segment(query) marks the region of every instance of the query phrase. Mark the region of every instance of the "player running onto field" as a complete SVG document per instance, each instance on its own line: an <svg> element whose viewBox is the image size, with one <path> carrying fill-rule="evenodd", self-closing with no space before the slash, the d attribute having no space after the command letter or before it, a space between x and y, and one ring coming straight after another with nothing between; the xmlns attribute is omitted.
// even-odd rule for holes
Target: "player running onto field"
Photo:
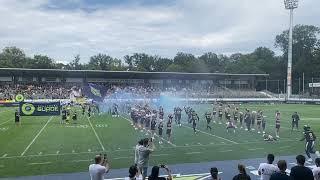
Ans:
<svg viewBox="0 0 320 180"><path fill-rule="evenodd" d="M239 109L237 108L236 107L233 113L233 117L235 125L237 124L239 116Z"/></svg>
<svg viewBox="0 0 320 180"><path fill-rule="evenodd" d="M240 126L241 130L243 127L243 122L244 116L243 112L239 112L239 116Z"/></svg>
<svg viewBox="0 0 320 180"><path fill-rule="evenodd" d="M218 113L219 124L222 124L223 108L221 103L219 106Z"/></svg>
<svg viewBox="0 0 320 180"><path fill-rule="evenodd" d="M278 111L277 110L275 118L276 124L276 137L279 138L280 126L280 112Z"/></svg>
<svg viewBox="0 0 320 180"><path fill-rule="evenodd" d="M207 131L209 128L211 132L212 129L210 124L211 120L211 117L212 119L211 113L207 111L205 114L205 116L207 123L207 128L206 126Z"/></svg>
<svg viewBox="0 0 320 180"><path fill-rule="evenodd" d="M217 112L215 107L213 107L212 117L213 123L216 123L216 114Z"/></svg>
<svg viewBox="0 0 320 180"><path fill-rule="evenodd" d="M172 122L173 118L172 114L170 114L168 116L167 127L166 136L167 134L167 139L170 143L172 139Z"/></svg>
<svg viewBox="0 0 320 180"><path fill-rule="evenodd" d="M154 138L156 127L157 122L156 121L156 117L153 113L151 123L151 130L152 138Z"/></svg>
<svg viewBox="0 0 320 180"><path fill-rule="evenodd" d="M314 149L314 145L316 138L315 134L313 132L309 126L305 125L304 127L303 138L302 137L301 141L306 140L305 149L305 151L309 159L308 160L308 161L312 161L312 159L310 153L314 154L315 153ZM319 155L319 153L317 150L316 154Z"/></svg>
<svg viewBox="0 0 320 180"><path fill-rule="evenodd" d="M176 119L177 117L176 121L179 126L181 126L181 115L182 109L180 107L176 107Z"/></svg>
<svg viewBox="0 0 320 180"><path fill-rule="evenodd" d="M196 112L194 110L192 111L192 115L191 119L194 132L195 133L197 133L196 129L197 121L199 121L199 118Z"/></svg>
<svg viewBox="0 0 320 180"><path fill-rule="evenodd" d="M159 142L159 144L162 144L162 140L163 128L163 123L164 122L160 121L158 127Z"/></svg>

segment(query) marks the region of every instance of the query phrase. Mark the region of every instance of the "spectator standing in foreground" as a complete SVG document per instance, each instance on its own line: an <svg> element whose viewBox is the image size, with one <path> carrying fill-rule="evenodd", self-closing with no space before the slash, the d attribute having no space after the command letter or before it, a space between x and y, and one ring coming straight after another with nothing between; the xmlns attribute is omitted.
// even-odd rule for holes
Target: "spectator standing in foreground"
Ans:
<svg viewBox="0 0 320 180"><path fill-rule="evenodd" d="M139 147L138 152L138 159L137 163L139 170L142 175L142 179L145 180L147 176L148 163L150 154L153 152L155 147L153 142L152 139L149 139L147 138L143 140L143 145Z"/></svg>
<svg viewBox="0 0 320 180"><path fill-rule="evenodd" d="M273 166L274 156L273 154L268 154L267 157L267 161L269 162L265 163L261 163L259 166L258 170L258 174L259 174L261 178L259 179L264 180L269 180L272 174L273 174L279 171L278 166L277 168L274 164Z"/></svg>
<svg viewBox="0 0 320 180"><path fill-rule="evenodd" d="M285 160L279 160L277 164L280 171L275 173L271 175L270 180L290 180L290 177L286 174L287 164Z"/></svg>
<svg viewBox="0 0 320 180"><path fill-rule="evenodd" d="M218 169L216 167L212 167L210 170L210 172L212 180L221 180L221 179L218 175Z"/></svg>
<svg viewBox="0 0 320 180"><path fill-rule="evenodd" d="M305 156L301 155L299 155L296 157L297 163L298 165L291 168L290 176L291 180L314 180L312 171L308 168L304 166L305 160Z"/></svg>
<svg viewBox="0 0 320 180"><path fill-rule="evenodd" d="M137 166L138 162L139 154L139 149L142 145L143 147L143 139L141 139L141 141L140 139L135 147L135 158L134 162Z"/></svg>
<svg viewBox="0 0 320 180"><path fill-rule="evenodd" d="M315 161L316 167L312 170L314 178L314 180L320 180L320 158L316 158Z"/></svg>
<svg viewBox="0 0 320 180"><path fill-rule="evenodd" d="M159 166L154 166L152 169L151 174L148 178L148 180L172 180L172 176L170 171L168 167L165 165L161 165ZM164 168L167 172L168 176L167 178L163 177L159 177L159 172L160 168L161 167L162 168Z"/></svg>
<svg viewBox="0 0 320 180"><path fill-rule="evenodd" d="M91 164L89 167L89 171L91 179L92 180L104 180L104 176L109 170L109 164L106 158L107 157L103 157L100 155L96 155L95 160L95 164Z"/></svg>
<svg viewBox="0 0 320 180"><path fill-rule="evenodd" d="M245 168L245 166L241 164L238 165L239 174L233 177L233 180L251 180L250 176L248 175L247 174Z"/></svg>

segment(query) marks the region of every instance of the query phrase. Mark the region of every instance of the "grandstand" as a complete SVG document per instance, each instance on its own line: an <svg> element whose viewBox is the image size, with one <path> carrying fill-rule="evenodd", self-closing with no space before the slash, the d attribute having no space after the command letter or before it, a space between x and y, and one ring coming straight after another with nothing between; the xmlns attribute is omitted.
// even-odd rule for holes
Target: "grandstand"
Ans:
<svg viewBox="0 0 320 180"><path fill-rule="evenodd" d="M50 99L67 98L66 91L71 91L71 88L81 87L88 83L102 84L107 88L114 86L129 86L149 89L150 92L157 93L168 91L181 97L204 98L237 98L235 97L252 98L267 97L260 93L255 91L256 81L268 77L268 74L238 74L216 73L185 73L163 72L138 72L106 71L78 70L30 69L0 68L0 87L1 85L0 96L1 99L13 99L13 95L18 93L16 92L24 93L27 99L42 99L46 98Z"/></svg>

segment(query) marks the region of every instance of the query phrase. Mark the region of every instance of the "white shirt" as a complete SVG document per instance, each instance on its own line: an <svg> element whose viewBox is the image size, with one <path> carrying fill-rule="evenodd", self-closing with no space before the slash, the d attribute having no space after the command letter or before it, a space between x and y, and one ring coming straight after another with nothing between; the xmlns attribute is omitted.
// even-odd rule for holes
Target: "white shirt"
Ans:
<svg viewBox="0 0 320 180"><path fill-rule="evenodd" d="M92 180L104 180L104 176L107 171L106 167L99 164L91 164L89 167L89 171L91 179Z"/></svg>
<svg viewBox="0 0 320 180"><path fill-rule="evenodd" d="M272 174L273 174L279 171L278 167L272 164L264 163L262 163L259 165L258 172L261 172L261 175L260 179L263 180L269 180Z"/></svg>
<svg viewBox="0 0 320 180"><path fill-rule="evenodd" d="M137 144L135 147L135 158L134 163L137 164L138 164L139 153L139 149L141 145Z"/></svg>
<svg viewBox="0 0 320 180"><path fill-rule="evenodd" d="M320 167L316 167L311 171L313 172L314 180L320 180Z"/></svg>

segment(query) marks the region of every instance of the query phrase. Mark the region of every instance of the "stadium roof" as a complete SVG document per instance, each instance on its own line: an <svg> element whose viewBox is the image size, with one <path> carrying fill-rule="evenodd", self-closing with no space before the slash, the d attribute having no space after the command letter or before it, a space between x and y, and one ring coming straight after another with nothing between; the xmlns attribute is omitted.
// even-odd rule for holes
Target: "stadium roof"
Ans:
<svg viewBox="0 0 320 180"><path fill-rule="evenodd" d="M268 77L270 74L242 74L220 73L196 73L174 72L153 72L131 71L115 71L93 70L76 70L54 69L36 69L14 68L0 68L0 75L13 75L20 76L18 75L28 76L37 75L70 77L94 77L115 78L150 79L167 79L171 78L186 79L207 79L223 77L223 78L230 77L228 78L245 77L245 78L252 77Z"/></svg>

